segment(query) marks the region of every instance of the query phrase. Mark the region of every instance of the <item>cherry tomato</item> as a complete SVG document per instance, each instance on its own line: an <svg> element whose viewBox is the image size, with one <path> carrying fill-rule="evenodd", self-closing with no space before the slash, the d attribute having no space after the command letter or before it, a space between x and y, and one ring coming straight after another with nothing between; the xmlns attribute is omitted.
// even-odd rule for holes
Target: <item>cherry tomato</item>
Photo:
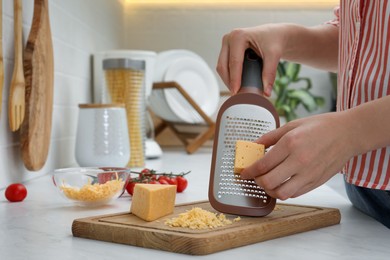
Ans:
<svg viewBox="0 0 390 260"><path fill-rule="evenodd" d="M187 188L188 184L188 182L186 178L182 176L178 176L177 178L176 176L177 186L177 192L182 192Z"/></svg>
<svg viewBox="0 0 390 260"><path fill-rule="evenodd" d="M101 172L103 173L98 173L97 176L97 180L99 184L103 184L114 179L115 179L115 172Z"/></svg>
<svg viewBox="0 0 390 260"><path fill-rule="evenodd" d="M161 175L163 176L159 176L157 180L160 182L161 181L166 181L169 185L168 179L169 181L169 177L167 176Z"/></svg>
<svg viewBox="0 0 390 260"><path fill-rule="evenodd" d="M129 182L126 186L126 188L127 192L131 195L133 195L134 191L134 188L137 183L138 182Z"/></svg>
<svg viewBox="0 0 390 260"><path fill-rule="evenodd" d="M149 181L149 184L158 184L160 183L156 180L153 180Z"/></svg>
<svg viewBox="0 0 390 260"><path fill-rule="evenodd" d="M17 183L15 183L8 186L5 191L5 197L11 202L18 202L22 201L26 198L27 194L27 190L25 186L23 184Z"/></svg>
<svg viewBox="0 0 390 260"><path fill-rule="evenodd" d="M149 169L147 168L145 168L140 172L139 177L141 179L144 177L151 176L151 173Z"/></svg>
<svg viewBox="0 0 390 260"><path fill-rule="evenodd" d="M149 183L149 179L145 178L146 179L142 179L141 182L142 183L146 184Z"/></svg>
<svg viewBox="0 0 390 260"><path fill-rule="evenodd" d="M169 185L168 181L165 179L160 179L157 181L161 184L165 184Z"/></svg>
<svg viewBox="0 0 390 260"><path fill-rule="evenodd" d="M171 177L173 178L168 178L167 182L168 180L168 184L173 185L177 185L178 183L177 182L177 178L175 177Z"/></svg>

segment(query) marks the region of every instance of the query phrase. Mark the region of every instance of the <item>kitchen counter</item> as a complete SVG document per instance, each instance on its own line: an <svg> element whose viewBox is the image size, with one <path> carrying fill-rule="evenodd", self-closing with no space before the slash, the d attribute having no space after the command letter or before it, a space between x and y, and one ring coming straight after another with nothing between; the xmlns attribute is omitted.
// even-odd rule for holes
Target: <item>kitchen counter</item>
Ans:
<svg viewBox="0 0 390 260"><path fill-rule="evenodd" d="M28 190L28 197L22 203L9 203L2 194L0 202L0 255L2 260L15 259L156 259L188 259L192 256L118 244L73 237L71 231L71 226L74 219L98 215L122 212L129 210L131 201L127 193L111 204L103 207L91 209L73 206L58 194L49 174L25 183ZM320 187L313 191L298 198L284 201L288 203L338 208L342 216L340 224L316 230L293 235L199 257L203 259L232 259L236 260L242 257L249 259L356 259L390 259L390 230L374 220L354 209L344 195L340 185L331 185L342 181L341 176L337 175L327 184ZM211 150L206 148L188 156L183 150L165 150L162 159L147 160L147 168L176 173L191 170L188 176L189 186L184 192L177 195L176 204L194 201L207 200L211 154Z"/></svg>

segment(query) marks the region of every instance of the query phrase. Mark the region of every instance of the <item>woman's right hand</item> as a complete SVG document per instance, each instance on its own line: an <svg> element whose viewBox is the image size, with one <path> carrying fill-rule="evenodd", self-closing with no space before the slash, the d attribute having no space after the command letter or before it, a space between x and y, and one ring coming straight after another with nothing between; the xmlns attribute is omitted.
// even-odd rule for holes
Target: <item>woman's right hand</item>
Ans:
<svg viewBox="0 0 390 260"><path fill-rule="evenodd" d="M217 67L217 71L223 81L233 94L236 94L240 88L243 62L245 50L249 48L253 49L263 60L263 69L262 76L264 88L264 93L267 97L271 95L272 87L275 80L277 67L288 40L286 38L286 30L287 28L285 24L269 24L255 27L239 29L234 30L223 37L222 45L219 56Z"/></svg>

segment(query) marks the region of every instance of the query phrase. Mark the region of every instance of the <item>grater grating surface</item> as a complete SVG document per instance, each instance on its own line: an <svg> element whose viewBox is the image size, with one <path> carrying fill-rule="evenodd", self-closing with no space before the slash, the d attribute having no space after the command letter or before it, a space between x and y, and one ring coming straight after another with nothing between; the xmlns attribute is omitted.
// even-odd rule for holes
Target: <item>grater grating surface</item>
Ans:
<svg viewBox="0 0 390 260"><path fill-rule="evenodd" d="M233 204L237 206L248 207L263 207L269 204L272 199L252 180L245 180L241 179L239 174L234 174L235 145L237 140L254 141L262 135L276 128L276 123L272 114L266 109L259 106L248 104L237 104L225 110L221 117L219 134L218 135L218 143L221 147L218 147L216 156L213 189L216 200L224 204Z"/></svg>

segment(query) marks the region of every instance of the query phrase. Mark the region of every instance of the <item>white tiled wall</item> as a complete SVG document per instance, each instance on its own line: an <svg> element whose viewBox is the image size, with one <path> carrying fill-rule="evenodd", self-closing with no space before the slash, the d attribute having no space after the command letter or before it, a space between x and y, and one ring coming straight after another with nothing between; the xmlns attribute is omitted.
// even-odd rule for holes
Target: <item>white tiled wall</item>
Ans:
<svg viewBox="0 0 390 260"><path fill-rule="evenodd" d="M91 54L97 51L119 48L123 48L123 7L119 0L49 0L51 26L55 61L54 97L53 122L49 155L45 166L39 172L30 172L26 170L21 159L18 132L12 133L8 126L7 110L9 89L13 66L13 0L3 0L3 45L5 72L5 76L0 124L0 189L6 187L9 183L24 181L46 173L57 167L65 167L75 163L74 152L78 107L78 103L86 103L91 101ZM23 0L23 32L24 42L26 42L30 29L32 19L34 0Z"/></svg>
<svg viewBox="0 0 390 260"><path fill-rule="evenodd" d="M49 156L44 168L37 172L30 172L26 170L20 157L19 132L11 133L8 126L7 111L9 88L13 65L13 0L3 0L3 46L5 70L5 77L0 124L0 190L13 182L25 181L49 172L54 168L63 167L75 164L74 151L78 108L78 104L90 102L92 98L91 75L91 54L97 51L122 48L159 51L176 48L183 48L195 51L207 61L211 68L215 68L222 36L233 28L249 26L270 22L293 22L309 25L315 25L332 18L332 10L279 10L217 8L208 9L187 7L183 8L157 8L137 9L130 7L124 11L120 0L49 0L51 25L55 60L55 80L53 122ZM302 75L312 76L318 94L328 95L329 89L318 87L329 84L327 74L316 70L305 68ZM30 29L33 12L33 0L23 0L23 17L24 41L25 43ZM220 80L221 90L223 86Z"/></svg>
<svg viewBox="0 0 390 260"><path fill-rule="evenodd" d="M280 10L250 6L250 8L240 7L211 7L204 8L197 6L192 6L186 5L183 7L178 7L168 8L163 6L157 7L130 7L126 8L125 24L125 43L127 48L161 51L169 49L189 49L195 51L206 60L212 70L215 71L218 56L223 35L235 28L255 26L266 23L281 22L288 22L311 26L317 25L329 20L333 19L333 6L326 9L292 9L284 8ZM313 93L327 97L327 101L325 106L317 112L322 112L330 110L331 104L330 99L331 91L329 78L327 73L310 68L304 67L301 75L311 77L314 85ZM222 82L216 74L221 89L225 88ZM307 115L303 109L297 112L302 115Z"/></svg>

